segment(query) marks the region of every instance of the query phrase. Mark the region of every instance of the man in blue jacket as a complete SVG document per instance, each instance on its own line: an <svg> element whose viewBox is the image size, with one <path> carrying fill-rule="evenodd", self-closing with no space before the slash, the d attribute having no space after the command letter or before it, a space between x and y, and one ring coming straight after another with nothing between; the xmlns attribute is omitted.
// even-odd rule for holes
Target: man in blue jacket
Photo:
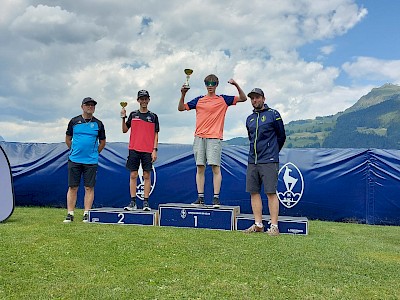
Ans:
<svg viewBox="0 0 400 300"><path fill-rule="evenodd" d="M264 92L259 88L254 88L248 95L254 109L252 114L246 119L246 126L250 143L250 148L248 158L248 165L246 179L246 191L250 193L251 197L251 204L255 220L255 224L244 231L247 233L264 232L264 227L262 221L262 202L260 192L262 183L268 199L268 204L271 221L271 225L267 232L270 236L275 236L279 235L278 223L279 203L276 192L278 180L279 162L279 152L285 143L286 137L283 121L278 111L270 108L265 104Z"/></svg>

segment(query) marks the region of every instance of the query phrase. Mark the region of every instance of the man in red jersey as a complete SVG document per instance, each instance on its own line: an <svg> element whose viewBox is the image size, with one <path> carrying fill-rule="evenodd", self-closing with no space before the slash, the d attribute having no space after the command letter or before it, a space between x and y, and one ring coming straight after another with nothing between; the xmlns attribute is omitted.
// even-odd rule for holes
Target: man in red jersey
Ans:
<svg viewBox="0 0 400 300"><path fill-rule="evenodd" d="M148 91L144 90L140 90L138 93L137 100L139 104L139 109L130 113L127 122L126 119L126 111L123 107L121 111L122 125L122 132L125 133L130 129L129 154L126 165L127 169L130 170L130 192L131 200L128 206L123 208L130 211L137 209L136 199L136 195L138 171L140 164L142 165L144 182L144 195L143 210L147 211L151 210L148 202L150 193L152 164L157 158L157 153L159 125L158 118L156 114L148 110L148 105L150 98Z"/></svg>
<svg viewBox="0 0 400 300"><path fill-rule="evenodd" d="M225 117L228 107L237 103L246 101L247 97L235 80L231 79L228 82L236 87L240 96L216 95L216 89L219 83L218 77L213 74L209 74L204 80L207 91L207 95L197 97L185 104L184 99L189 88L184 85L181 89L181 96L178 106L178 110L181 111L196 109L196 129L194 135L195 137L193 147L197 169L196 178L198 197L196 201L191 204L196 205L204 205L204 193L205 171L206 163L212 166L214 194L212 203L214 208L220 208L219 196L222 179L220 167L221 161L223 130Z"/></svg>

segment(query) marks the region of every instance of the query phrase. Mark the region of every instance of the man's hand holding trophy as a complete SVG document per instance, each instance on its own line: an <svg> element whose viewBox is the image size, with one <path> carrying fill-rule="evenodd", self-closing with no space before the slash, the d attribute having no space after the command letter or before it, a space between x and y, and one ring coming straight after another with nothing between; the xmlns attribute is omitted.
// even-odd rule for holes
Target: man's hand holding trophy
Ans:
<svg viewBox="0 0 400 300"><path fill-rule="evenodd" d="M181 89L181 91L183 94L187 94L186 93L190 88L190 86L189 82L190 76L193 72L193 70L191 69L184 69L184 73L186 74L186 80Z"/></svg>
<svg viewBox="0 0 400 300"><path fill-rule="evenodd" d="M128 103L126 102L120 102L121 108L122 106L121 112L120 114L121 118L126 118L126 112L125 107L126 107Z"/></svg>

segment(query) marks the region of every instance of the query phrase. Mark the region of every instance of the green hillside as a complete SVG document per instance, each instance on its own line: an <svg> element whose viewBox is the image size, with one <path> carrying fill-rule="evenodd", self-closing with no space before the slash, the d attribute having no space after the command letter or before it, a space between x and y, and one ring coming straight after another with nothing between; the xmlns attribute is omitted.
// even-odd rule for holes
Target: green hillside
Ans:
<svg viewBox="0 0 400 300"><path fill-rule="evenodd" d="M322 117L318 117L314 119L303 120L293 121L285 125L285 127L287 138L285 145L285 147L290 148L319 148L322 144L325 139L332 131L336 125L336 121L339 115L340 114Z"/></svg>
<svg viewBox="0 0 400 300"><path fill-rule="evenodd" d="M334 115L318 117L314 119L292 121L285 125L287 140L284 147L291 148L369 148L392 149L400 149L400 86L392 84L386 84L381 87L372 89L368 94L363 96L351 107ZM224 143L234 145L248 145L247 138L235 138Z"/></svg>
<svg viewBox="0 0 400 300"><path fill-rule="evenodd" d="M370 148L393 149L400 149L400 95L393 95L392 97L380 103L369 107L344 114L337 119L336 127L326 138L321 145L326 148Z"/></svg>

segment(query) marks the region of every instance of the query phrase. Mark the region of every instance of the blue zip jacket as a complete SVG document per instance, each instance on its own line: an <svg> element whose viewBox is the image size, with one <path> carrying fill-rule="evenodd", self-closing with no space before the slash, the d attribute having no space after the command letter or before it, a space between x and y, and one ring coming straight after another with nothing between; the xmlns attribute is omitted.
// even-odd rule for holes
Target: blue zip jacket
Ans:
<svg viewBox="0 0 400 300"><path fill-rule="evenodd" d="M253 110L253 113L247 117L246 126L250 143L250 148L248 158L248 162L254 164L268 163L275 162L279 162L279 152L285 143L286 137L284 126L282 119L278 111L270 108L265 104L263 110Z"/></svg>

